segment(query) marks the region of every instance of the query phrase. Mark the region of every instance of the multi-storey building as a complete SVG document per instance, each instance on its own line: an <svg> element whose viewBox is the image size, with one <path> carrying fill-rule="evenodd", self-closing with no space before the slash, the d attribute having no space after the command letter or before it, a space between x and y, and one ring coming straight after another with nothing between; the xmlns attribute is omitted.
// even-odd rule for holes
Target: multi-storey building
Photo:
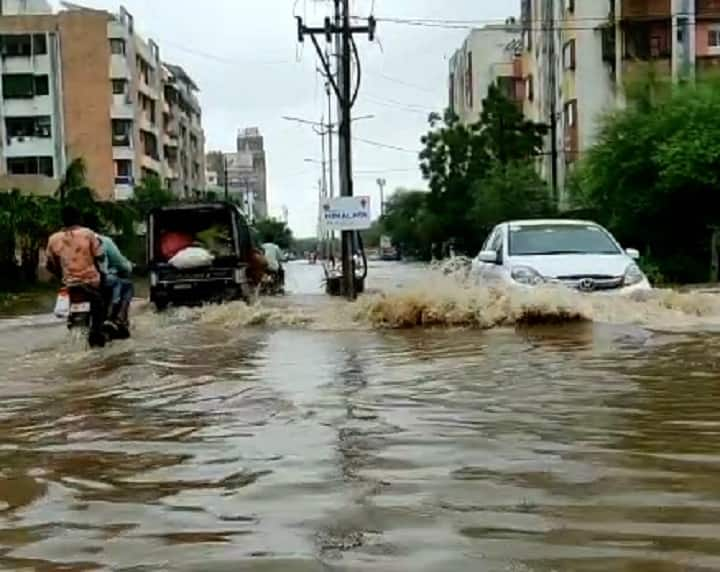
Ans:
<svg viewBox="0 0 720 572"><path fill-rule="evenodd" d="M488 92L489 86L496 82L501 85L508 95L515 99L518 95L516 84L515 56L519 48L520 28L513 19L502 25L494 25L472 31L465 40L462 46L450 59L449 82L449 97L450 107L464 125L478 121L482 108L482 103Z"/></svg>
<svg viewBox="0 0 720 572"><path fill-rule="evenodd" d="M266 156L264 148L264 140L258 128L254 127L239 130L237 138L237 154L238 160L243 167L250 164L250 173L241 177L247 187L248 196L252 196L252 207L253 217L261 219L267 217L268 209L267 186L267 169Z"/></svg>
<svg viewBox="0 0 720 572"><path fill-rule="evenodd" d="M565 182L572 165L595 140L602 116L616 105L614 43L611 11L613 0L523 0L521 17L523 44L520 72L525 85L523 110L529 119L545 124L549 128L544 145L544 152L538 159L539 172L554 187L556 200L562 205L566 203Z"/></svg>
<svg viewBox="0 0 720 572"><path fill-rule="evenodd" d="M195 190L205 190L205 155L204 151L205 141L202 125L202 117L200 105L196 93L198 89L194 82L181 66L166 64L163 109L163 121L164 127L163 142L167 185L178 194L188 196Z"/></svg>
<svg viewBox="0 0 720 572"><path fill-rule="evenodd" d="M204 187L204 145L199 108L188 75L169 72L160 59L159 47L151 40L147 42L135 33L133 17L123 9L116 15L71 5L55 14L44 0L2 0L0 20L0 65L2 93L0 104L0 132L5 143L0 150L0 188L19 188L35 192L53 192L67 166L75 158L84 158L89 183L101 199L125 199L132 195L133 187L145 177L153 175L171 183L171 187L180 194ZM188 115L187 170L174 170L171 166L173 140L166 138L165 110L170 108L165 87L178 85L181 93L187 83L194 106L193 113Z"/></svg>

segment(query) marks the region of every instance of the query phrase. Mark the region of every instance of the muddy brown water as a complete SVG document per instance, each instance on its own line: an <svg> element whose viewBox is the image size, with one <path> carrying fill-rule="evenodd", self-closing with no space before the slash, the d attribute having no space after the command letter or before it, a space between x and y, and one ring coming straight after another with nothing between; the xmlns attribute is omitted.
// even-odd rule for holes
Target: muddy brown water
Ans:
<svg viewBox="0 0 720 572"><path fill-rule="evenodd" d="M49 315L26 316L0 322L0 570L77 571L409 571L596 571L655 572L716 570L720 568L720 306L716 293L662 293L643 300L582 299L556 292L517 299L452 286L420 267L376 264L370 287L386 292L352 306L320 296L320 268L296 263L289 269L290 296L249 309L236 305L155 315L145 307L137 310L133 340L90 353Z"/></svg>

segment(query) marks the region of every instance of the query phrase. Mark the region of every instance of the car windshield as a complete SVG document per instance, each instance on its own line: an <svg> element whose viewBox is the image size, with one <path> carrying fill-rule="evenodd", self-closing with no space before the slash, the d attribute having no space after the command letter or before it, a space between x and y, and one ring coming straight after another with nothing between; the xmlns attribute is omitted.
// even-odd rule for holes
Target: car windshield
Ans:
<svg viewBox="0 0 720 572"><path fill-rule="evenodd" d="M605 230L593 225L574 225L549 224L545 225L525 225L511 226L509 234L509 253L516 256L531 255L590 254L616 254L621 253L617 245Z"/></svg>

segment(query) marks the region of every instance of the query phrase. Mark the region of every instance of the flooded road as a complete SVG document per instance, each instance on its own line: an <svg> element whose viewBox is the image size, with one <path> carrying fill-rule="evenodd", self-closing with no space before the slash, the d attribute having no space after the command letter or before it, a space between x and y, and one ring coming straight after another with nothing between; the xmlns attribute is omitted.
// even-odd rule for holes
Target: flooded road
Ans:
<svg viewBox="0 0 720 572"><path fill-rule="evenodd" d="M594 571L656 572L720 570L720 295L662 293L643 301L577 298L552 292L513 297L450 286L421 267L381 265L373 269L371 288L384 291L353 306L321 296L321 268L296 263L288 272L289 297L249 309L239 305L156 314L140 308L132 340L92 353L68 338L63 326L47 315L0 320L0 570L77 571L435 571Z"/></svg>

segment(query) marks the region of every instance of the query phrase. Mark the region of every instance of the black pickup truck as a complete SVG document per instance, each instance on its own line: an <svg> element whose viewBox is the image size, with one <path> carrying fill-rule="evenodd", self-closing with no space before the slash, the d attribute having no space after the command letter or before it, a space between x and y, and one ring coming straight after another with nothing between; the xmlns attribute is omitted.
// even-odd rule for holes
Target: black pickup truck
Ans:
<svg viewBox="0 0 720 572"><path fill-rule="evenodd" d="M155 209L149 215L147 221L147 252L150 275L150 300L160 312L170 305L197 305L209 302L220 302L250 298L250 290L246 276L247 265L252 249L252 241L248 224L244 215L238 207L229 203L220 202L216 203L202 203L180 204ZM204 267L182 270L170 265L165 239L172 234L192 238L193 245L202 246L213 254L213 262Z"/></svg>

